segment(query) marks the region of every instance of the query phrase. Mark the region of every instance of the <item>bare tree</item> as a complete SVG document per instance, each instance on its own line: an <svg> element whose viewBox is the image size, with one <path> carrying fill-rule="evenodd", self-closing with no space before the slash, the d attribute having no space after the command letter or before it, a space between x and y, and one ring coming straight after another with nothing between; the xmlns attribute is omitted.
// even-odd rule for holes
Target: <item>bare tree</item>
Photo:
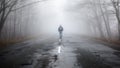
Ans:
<svg viewBox="0 0 120 68"><path fill-rule="evenodd" d="M109 1L103 0L89 0L89 3L91 7L90 6L88 10L92 10L93 14L92 12L92 17L88 16L86 16L93 20L96 22L91 23L91 25L92 31L100 35L100 37L108 40L112 39L112 29L114 28L111 28L112 26L110 17L111 18L110 16L113 16L113 14L111 14L111 10L114 10L112 9L111 8L111 4L110 0ZM116 14L119 21L119 19L118 17L120 17L120 14L116 13L118 14ZM118 3L119 3L118 0L115 1ZM119 12L118 10L117 12ZM120 32L120 29L119 30Z"/></svg>
<svg viewBox="0 0 120 68"><path fill-rule="evenodd" d="M120 39L120 0L111 0L113 7L115 11L115 15L118 22L118 27L119 37L119 41Z"/></svg>
<svg viewBox="0 0 120 68"><path fill-rule="evenodd" d="M103 27L102 23L101 12L98 4L98 0L91 0L90 4L91 4L92 7L91 8L94 13L94 20L96 20L96 26L99 31L100 35L99 33L100 37L105 38L104 33L103 29L102 31Z"/></svg>
<svg viewBox="0 0 120 68"><path fill-rule="evenodd" d="M14 6L15 5L16 5L18 0L0 0L0 35L2 30L2 29L6 20L8 16L12 10L12 9Z"/></svg>
<svg viewBox="0 0 120 68"><path fill-rule="evenodd" d="M108 4L103 0L98 0L100 10L102 15L101 15L103 19L106 30L108 36L108 40L112 39L111 38L111 31L110 26L109 17L106 4Z"/></svg>

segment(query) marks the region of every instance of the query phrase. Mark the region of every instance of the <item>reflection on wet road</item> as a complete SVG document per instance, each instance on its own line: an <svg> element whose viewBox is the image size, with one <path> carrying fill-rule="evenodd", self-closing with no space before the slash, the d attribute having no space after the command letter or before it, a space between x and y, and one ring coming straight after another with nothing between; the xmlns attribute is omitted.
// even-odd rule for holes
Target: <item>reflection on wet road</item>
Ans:
<svg viewBox="0 0 120 68"><path fill-rule="evenodd" d="M61 46L58 46L58 53L61 53Z"/></svg>
<svg viewBox="0 0 120 68"><path fill-rule="evenodd" d="M59 46L51 52L53 55L56 54L58 55L58 60L52 64L52 68L74 68L75 66L76 60L76 56L74 52L73 54L74 48L72 48L68 46L57 45ZM58 53L56 53L56 51L58 48ZM69 44L65 44L63 45L67 45Z"/></svg>

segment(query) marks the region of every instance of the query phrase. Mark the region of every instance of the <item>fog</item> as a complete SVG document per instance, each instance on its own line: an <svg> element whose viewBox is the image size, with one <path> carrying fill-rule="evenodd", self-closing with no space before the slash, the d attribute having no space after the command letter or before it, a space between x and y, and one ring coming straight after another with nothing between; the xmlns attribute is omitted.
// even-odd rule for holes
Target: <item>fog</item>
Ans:
<svg viewBox="0 0 120 68"><path fill-rule="evenodd" d="M99 37L111 39L116 38L114 39L118 38L120 32L119 28L119 24L118 26L120 20L119 8L119 4L113 6L114 4L114 0L113 2L110 0L75 0L20 0L15 0L15 1L15 5L13 0L11 0L11 5L13 2L13 6L14 7L9 6L6 11L0 10L2 11L0 15L2 15L3 12L4 13L3 16L0 16L1 20L0 19L0 27L1 37L6 38L23 37L25 37L31 35L35 36L43 34L53 34L58 35L58 28L61 24L62 25L64 29L63 33L66 34L73 34L86 35ZM6 16L4 15L8 14L8 16ZM10 10L10 13L7 11ZM2 20L3 18L5 21ZM11 7L11 9L9 8ZM16 2L17 1L17 4ZM7 3L6 4L7 6ZM115 10L116 9L118 10Z"/></svg>
<svg viewBox="0 0 120 68"><path fill-rule="evenodd" d="M87 25L85 23L82 19L82 18L85 13L83 12L79 12L82 10L75 10L80 1L83 2L80 0L50 0L37 4L37 6L35 6L34 11L37 18L35 21L39 22L32 28L30 29L32 29L36 32L35 33L41 32L42 30L42 32L49 33L57 34L58 31L57 30L60 24L61 25L62 25L64 29L64 33L67 34L74 34L72 33L76 34L74 33L81 34L87 34L86 31L87 33L87 28L86 30ZM41 31L40 31L39 29L41 29ZM30 27L32 27L31 25Z"/></svg>
<svg viewBox="0 0 120 68"><path fill-rule="evenodd" d="M120 14L120 0L0 0L0 68L120 68Z"/></svg>

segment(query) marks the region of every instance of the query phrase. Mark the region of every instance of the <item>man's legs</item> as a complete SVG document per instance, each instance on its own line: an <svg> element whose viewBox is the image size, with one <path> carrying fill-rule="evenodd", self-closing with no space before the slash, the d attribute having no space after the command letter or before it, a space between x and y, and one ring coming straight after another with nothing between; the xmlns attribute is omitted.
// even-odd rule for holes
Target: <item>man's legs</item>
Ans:
<svg viewBox="0 0 120 68"><path fill-rule="evenodd" d="M62 40L62 32L60 32L60 38L58 38Z"/></svg>

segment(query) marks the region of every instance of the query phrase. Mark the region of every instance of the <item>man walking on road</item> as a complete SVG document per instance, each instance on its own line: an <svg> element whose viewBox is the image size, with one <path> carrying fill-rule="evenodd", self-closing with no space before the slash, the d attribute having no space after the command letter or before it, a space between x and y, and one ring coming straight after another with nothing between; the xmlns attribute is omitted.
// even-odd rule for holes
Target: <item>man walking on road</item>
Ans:
<svg viewBox="0 0 120 68"><path fill-rule="evenodd" d="M62 40L63 32L63 27L60 25L58 29L59 35L59 39Z"/></svg>

